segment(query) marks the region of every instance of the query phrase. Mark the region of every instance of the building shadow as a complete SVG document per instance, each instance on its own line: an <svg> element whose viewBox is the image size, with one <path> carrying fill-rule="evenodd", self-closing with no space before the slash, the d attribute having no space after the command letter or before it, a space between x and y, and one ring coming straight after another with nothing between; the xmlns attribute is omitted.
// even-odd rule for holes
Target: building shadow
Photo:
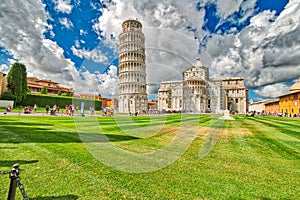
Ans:
<svg viewBox="0 0 300 200"><path fill-rule="evenodd" d="M20 166L22 169L22 165L26 164L30 164L39 162L39 160L0 160L0 167L12 167L13 165L17 163L21 165Z"/></svg>
<svg viewBox="0 0 300 200"><path fill-rule="evenodd" d="M49 196L43 197L39 196L32 198L29 199L32 200L77 200L79 197L76 195L66 195L62 196Z"/></svg>
<svg viewBox="0 0 300 200"><path fill-rule="evenodd" d="M4 122L0 124L2 128L10 130L12 126L14 131L7 132L3 134L3 137L0 137L0 143L11 143L15 144L22 143L82 143L81 137L79 137L77 130L71 131L57 131L51 126L46 125L46 126L38 124L31 123L25 124L27 123L20 124L18 121L18 125L10 122ZM100 139L105 137L109 138L109 142L123 141L139 139L141 138L126 135L118 134L109 134L89 133L85 134L88 139L83 142L107 142L107 140Z"/></svg>
<svg viewBox="0 0 300 200"><path fill-rule="evenodd" d="M0 147L0 151L2 149L17 149L17 147Z"/></svg>

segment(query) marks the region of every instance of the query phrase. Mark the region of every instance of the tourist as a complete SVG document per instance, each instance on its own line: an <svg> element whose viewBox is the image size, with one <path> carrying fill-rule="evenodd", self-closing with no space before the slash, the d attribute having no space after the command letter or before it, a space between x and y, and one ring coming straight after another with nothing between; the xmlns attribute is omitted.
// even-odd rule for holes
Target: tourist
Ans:
<svg viewBox="0 0 300 200"><path fill-rule="evenodd" d="M71 105L71 107L72 117L74 115L75 109L74 105Z"/></svg>
<svg viewBox="0 0 300 200"><path fill-rule="evenodd" d="M69 106L67 104L65 107L65 114L68 115L69 113Z"/></svg>
<svg viewBox="0 0 300 200"><path fill-rule="evenodd" d="M72 116L73 116L75 109L73 105L71 105L73 104L69 105L68 112L69 110L69 115Z"/></svg>
<svg viewBox="0 0 300 200"><path fill-rule="evenodd" d="M52 109L55 114L56 110L56 104L52 106L54 107Z"/></svg>
<svg viewBox="0 0 300 200"><path fill-rule="evenodd" d="M94 107L90 106L89 111L91 116L92 115L94 114Z"/></svg>
<svg viewBox="0 0 300 200"><path fill-rule="evenodd" d="M36 103L35 105L34 103L34 111L36 114L37 107Z"/></svg>
<svg viewBox="0 0 300 200"><path fill-rule="evenodd" d="M7 112L11 112L12 111L12 107L10 105L8 106L7 106L6 110Z"/></svg>
<svg viewBox="0 0 300 200"><path fill-rule="evenodd" d="M48 115L50 108L49 104L48 106L47 104L45 110L46 108L46 114Z"/></svg>
<svg viewBox="0 0 300 200"><path fill-rule="evenodd" d="M25 106L24 109L24 114L31 114L31 108L29 106Z"/></svg>

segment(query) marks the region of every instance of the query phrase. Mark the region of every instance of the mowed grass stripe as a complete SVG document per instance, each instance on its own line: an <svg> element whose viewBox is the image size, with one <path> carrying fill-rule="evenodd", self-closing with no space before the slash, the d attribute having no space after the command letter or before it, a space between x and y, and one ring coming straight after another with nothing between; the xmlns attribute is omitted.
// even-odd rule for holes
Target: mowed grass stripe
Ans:
<svg viewBox="0 0 300 200"><path fill-rule="evenodd" d="M300 156L300 148L299 144L300 140L297 138L292 136L286 132L282 129L278 129L273 126L268 126L268 119L256 118L248 118L250 119L246 121L252 128L252 132L255 133L255 139L259 139L261 146L271 150L282 156L287 157L291 157L291 156L299 160ZM280 126L280 124L277 125Z"/></svg>
<svg viewBox="0 0 300 200"><path fill-rule="evenodd" d="M263 117L263 118L258 117L254 119L257 121L259 121L269 126L274 128L279 131L284 133L285 134L290 135L299 139L300 139L300 120L298 119L295 120L291 119L291 121L287 122L286 123L286 118L282 118L266 117L268 118Z"/></svg>
<svg viewBox="0 0 300 200"><path fill-rule="evenodd" d="M0 126L0 130L3 134L3 137L0 138L0 142L15 143L23 143L27 142L32 143L45 143L43 142L52 143L78 142L80 143L81 141L77 133L74 128L74 124L72 120L68 120L68 123L65 119L58 118L54 121L51 117L46 123L44 117L9 117L10 121L1 122Z"/></svg>

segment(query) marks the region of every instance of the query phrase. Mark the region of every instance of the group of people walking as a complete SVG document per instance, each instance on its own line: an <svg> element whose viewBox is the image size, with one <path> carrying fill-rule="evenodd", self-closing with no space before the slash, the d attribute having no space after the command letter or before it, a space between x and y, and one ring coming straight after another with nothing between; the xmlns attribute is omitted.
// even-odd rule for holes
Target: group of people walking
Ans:
<svg viewBox="0 0 300 200"><path fill-rule="evenodd" d="M45 108L46 114L47 115L48 115L50 110L50 115L54 115L59 114L61 109L60 108L59 106L55 104L55 105L52 106L52 108L48 105L47 104ZM63 113L63 109L61 114L65 114L71 116L73 116L75 111L75 109L74 105L70 104L72 105L67 105L65 106L65 110Z"/></svg>

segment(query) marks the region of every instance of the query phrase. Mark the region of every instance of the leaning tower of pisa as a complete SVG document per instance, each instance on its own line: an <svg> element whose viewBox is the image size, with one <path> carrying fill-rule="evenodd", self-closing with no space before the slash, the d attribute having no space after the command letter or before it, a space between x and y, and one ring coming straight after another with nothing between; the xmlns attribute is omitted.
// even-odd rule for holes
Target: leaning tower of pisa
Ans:
<svg viewBox="0 0 300 200"><path fill-rule="evenodd" d="M119 112L132 113L142 111L147 109L146 77L145 50L145 39L144 35L142 31L142 24L137 20L130 20L123 21L122 26L122 32L119 36L119 69L118 84Z"/></svg>

